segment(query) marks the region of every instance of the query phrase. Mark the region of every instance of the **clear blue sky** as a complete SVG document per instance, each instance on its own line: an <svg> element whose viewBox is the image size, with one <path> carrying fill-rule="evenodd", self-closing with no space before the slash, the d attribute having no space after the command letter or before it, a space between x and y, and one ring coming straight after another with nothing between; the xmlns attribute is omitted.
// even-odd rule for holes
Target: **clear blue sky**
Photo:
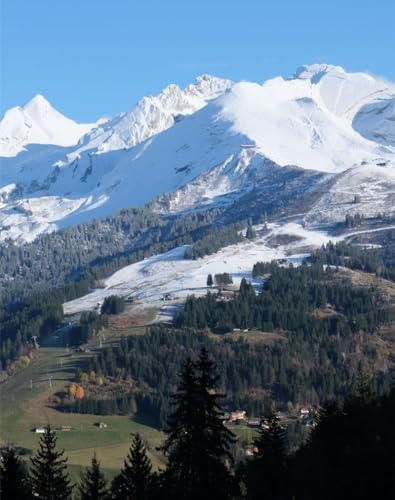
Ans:
<svg viewBox="0 0 395 500"><path fill-rule="evenodd" d="M155 0L0 0L2 6L1 19L1 114L10 107L24 103L37 93L41 93L60 111L79 121L88 121L129 109L140 96L156 93L171 81L184 86L200 74L209 73L237 80L245 79L259 82L276 75L290 76L300 64L322 62L340 65L351 71L366 71L395 81L395 0L275 0L203 0L197 1Z"/></svg>

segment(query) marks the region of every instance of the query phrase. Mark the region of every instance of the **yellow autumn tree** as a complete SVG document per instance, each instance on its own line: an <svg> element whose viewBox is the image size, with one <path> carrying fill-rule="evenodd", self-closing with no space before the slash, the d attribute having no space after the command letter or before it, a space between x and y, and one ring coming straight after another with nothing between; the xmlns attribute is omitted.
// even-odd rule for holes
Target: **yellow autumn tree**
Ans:
<svg viewBox="0 0 395 500"><path fill-rule="evenodd" d="M26 368L30 363L30 358L27 356L21 356L19 360L20 365L22 368Z"/></svg>
<svg viewBox="0 0 395 500"><path fill-rule="evenodd" d="M92 370L89 375L89 381L92 382L96 382L96 375L95 371Z"/></svg>
<svg viewBox="0 0 395 500"><path fill-rule="evenodd" d="M81 383L86 384L89 382L89 375L85 372L83 372L81 376Z"/></svg>
<svg viewBox="0 0 395 500"><path fill-rule="evenodd" d="M76 384L71 384L69 387L68 391L70 396L72 396L74 399L76 396L77 387Z"/></svg>
<svg viewBox="0 0 395 500"><path fill-rule="evenodd" d="M78 386L76 392L75 397L77 400L81 400L83 399L85 394L84 390L82 386Z"/></svg>

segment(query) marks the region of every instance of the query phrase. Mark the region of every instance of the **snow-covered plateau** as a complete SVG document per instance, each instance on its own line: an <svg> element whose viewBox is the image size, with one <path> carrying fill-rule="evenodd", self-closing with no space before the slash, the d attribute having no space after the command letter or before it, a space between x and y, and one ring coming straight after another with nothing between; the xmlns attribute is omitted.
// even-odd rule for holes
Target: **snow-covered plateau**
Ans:
<svg viewBox="0 0 395 500"><path fill-rule="evenodd" d="M33 240L37 235L114 213L122 208L144 205L149 202L163 215L199 208L230 204L249 193L263 189L284 200L290 187L287 180L279 185L278 178L287 179L286 173L297 171L300 190L308 193L303 202L304 220L309 227L343 221L347 213L361 213L367 216L395 213L395 85L363 73L348 73L338 66L321 65L302 66L289 80L278 76L261 84L248 82L236 83L207 75L199 76L194 84L182 89L172 83L157 96L144 97L129 111L108 120L86 125L76 123L60 114L41 96L37 96L25 106L7 111L0 123L0 240L11 238L20 242Z"/></svg>

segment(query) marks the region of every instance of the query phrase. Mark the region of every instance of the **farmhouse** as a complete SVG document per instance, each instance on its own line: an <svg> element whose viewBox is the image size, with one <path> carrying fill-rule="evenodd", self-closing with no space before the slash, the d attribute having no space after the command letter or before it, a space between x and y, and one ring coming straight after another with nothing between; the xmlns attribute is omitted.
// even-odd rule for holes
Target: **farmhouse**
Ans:
<svg viewBox="0 0 395 500"><path fill-rule="evenodd" d="M246 411L242 410L238 410L230 413L229 417L229 421L234 422L240 420L245 420L246 416Z"/></svg>

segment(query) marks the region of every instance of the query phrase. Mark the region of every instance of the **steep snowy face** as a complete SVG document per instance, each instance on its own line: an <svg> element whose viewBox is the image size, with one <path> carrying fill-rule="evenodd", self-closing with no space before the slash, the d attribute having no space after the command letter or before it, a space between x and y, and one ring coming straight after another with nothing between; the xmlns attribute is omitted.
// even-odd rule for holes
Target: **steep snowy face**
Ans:
<svg viewBox="0 0 395 500"><path fill-rule="evenodd" d="M3 118L0 122L0 156L5 157L16 156L19 152L23 150L25 145L32 144L44 144L64 146L70 146L75 145L82 136L93 128L95 124L78 124L63 115L54 109L48 101L42 95L37 95L23 107L15 107L6 112Z"/></svg>
<svg viewBox="0 0 395 500"><path fill-rule="evenodd" d="M342 67L327 65L319 65L304 66L300 67L291 81L301 80L307 83L311 90L311 97L315 99L318 103L336 116L346 118L350 121L361 106L372 98L372 97L388 90L390 84L364 73L347 73Z"/></svg>
<svg viewBox="0 0 395 500"><path fill-rule="evenodd" d="M364 74L349 74L339 67L323 65L314 65L299 69L294 78L287 80L280 77L268 81L261 85L244 82L235 85L230 92L220 98L223 110L220 117L233 123L233 133L246 135L251 139L262 154L282 166L292 164L304 168L329 172L340 172L373 157L393 156L394 151L367 140L354 130L352 119L362 105L375 107L374 100L390 91L388 85ZM367 123L365 114L359 126L360 128ZM373 138L368 134L364 134L369 139Z"/></svg>
<svg viewBox="0 0 395 500"><path fill-rule="evenodd" d="M231 81L207 75L198 76L194 85L190 85L183 91L179 86L172 84L167 87L157 96L150 96L142 98L131 110L116 117L103 126L98 128L84 138L83 144L68 157L73 160L85 150L94 149L99 153L123 149L128 149L169 128L183 116L190 115L203 107L208 102L224 92L233 85Z"/></svg>
<svg viewBox="0 0 395 500"><path fill-rule="evenodd" d="M382 92L361 107L355 115L353 121L353 128L363 136L368 139L382 144L391 146L395 148L395 91L389 90L386 92Z"/></svg>

